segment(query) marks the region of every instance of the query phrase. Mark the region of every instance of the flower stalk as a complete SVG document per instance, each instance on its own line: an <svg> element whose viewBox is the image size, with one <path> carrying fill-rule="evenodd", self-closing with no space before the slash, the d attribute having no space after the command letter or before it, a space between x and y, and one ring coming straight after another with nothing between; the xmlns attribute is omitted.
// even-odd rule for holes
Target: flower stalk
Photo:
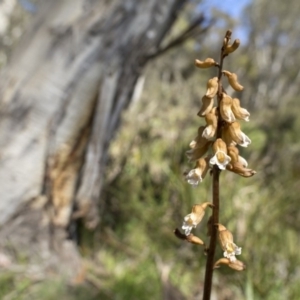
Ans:
<svg viewBox="0 0 300 300"><path fill-rule="evenodd" d="M230 42L232 32L228 30L225 35L222 47L220 53L220 59L218 63L213 58L208 58L203 61L197 59L195 62L196 67L203 69L214 67L218 68L217 76L208 80L206 93L202 98L202 105L197 115L205 119L206 125L198 127L198 135L190 144L191 149L186 152L189 161L196 161L196 166L185 174L186 181L193 186L197 186L200 183L211 168L212 180L212 203L208 202L194 205L191 213L185 216L182 227L184 234L177 228L174 231L176 237L187 242L205 247L205 252L207 256L203 291L203 300L210 300L212 288L213 272L222 265L224 265L236 271L241 271L245 269L245 264L241 261L236 259L236 255L240 255L243 249L234 243L233 235L225 226L221 224L219 219L220 205L220 172L227 171L233 172L245 178L253 176L256 172L248 167L247 161L239 155L238 146L247 147L251 142L250 138L241 131L239 120L248 121L250 114L246 109L241 107L239 98L231 98L223 87L222 82L223 77L227 77L229 85L236 91L242 91L244 87L239 83L237 74L223 70L224 59L235 51L240 46L240 42L237 38L231 45ZM207 224L208 232L210 239L208 248L203 240L191 233L203 219L208 206L212 209L212 213ZM218 259L215 263L215 254L218 239L223 252L223 258ZM216 106L213 99L216 98Z"/></svg>

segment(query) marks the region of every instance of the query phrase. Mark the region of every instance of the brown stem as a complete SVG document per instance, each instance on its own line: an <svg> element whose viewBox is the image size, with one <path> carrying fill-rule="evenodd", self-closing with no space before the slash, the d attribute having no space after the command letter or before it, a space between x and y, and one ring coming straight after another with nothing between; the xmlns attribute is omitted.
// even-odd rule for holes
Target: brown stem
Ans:
<svg viewBox="0 0 300 300"><path fill-rule="evenodd" d="M212 189L213 207L211 235L209 247L207 256L205 276L204 283L204 287L203 300L210 300L212 285L213 273L214 259L217 241L217 228L215 224L219 223L219 184L220 170L216 164L213 168L213 182ZM222 77L223 61L225 57L223 53L224 45L222 46L220 57L220 63L218 67L218 75L219 83L217 96L218 110L219 110L220 101L222 100L222 92L223 90L221 81ZM221 129L223 121L219 113L218 119L217 138L221 138ZM226 33L225 38L228 42L232 32L228 30Z"/></svg>

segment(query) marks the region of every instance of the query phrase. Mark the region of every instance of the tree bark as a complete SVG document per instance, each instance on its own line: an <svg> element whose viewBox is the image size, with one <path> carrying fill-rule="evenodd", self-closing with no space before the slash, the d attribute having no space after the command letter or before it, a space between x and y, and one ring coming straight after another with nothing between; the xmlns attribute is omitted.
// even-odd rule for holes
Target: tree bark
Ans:
<svg viewBox="0 0 300 300"><path fill-rule="evenodd" d="M108 145L118 125L121 113L129 103L137 80L149 58L157 49L166 33L170 28L184 0L101 0L53 0L43 2L35 19L13 53L6 68L1 74L0 87L0 189L1 196L0 207L0 249L9 259L21 251L29 260L39 258L44 266L56 265L64 269L64 263L73 263L78 267L80 259L73 241L68 239L68 227L73 218L83 218L88 228L95 228L99 221L98 209L103 177Z"/></svg>

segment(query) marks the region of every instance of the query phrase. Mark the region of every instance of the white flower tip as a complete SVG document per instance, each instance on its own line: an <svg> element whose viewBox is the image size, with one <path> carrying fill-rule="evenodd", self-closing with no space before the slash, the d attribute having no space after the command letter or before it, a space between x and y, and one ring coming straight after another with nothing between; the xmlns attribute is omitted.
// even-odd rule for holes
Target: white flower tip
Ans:
<svg viewBox="0 0 300 300"><path fill-rule="evenodd" d="M196 145L196 141L194 140L192 141L191 141L189 145L191 147L189 148L194 148Z"/></svg>
<svg viewBox="0 0 300 300"><path fill-rule="evenodd" d="M197 169L192 169L186 176L186 181L190 184L195 187L196 186L200 183L198 182L202 182L202 178L200 173L199 173Z"/></svg>
<svg viewBox="0 0 300 300"><path fill-rule="evenodd" d="M243 133L242 134L242 138L241 136L242 141L243 142L239 144L240 146L245 147L247 147L250 143L251 145L251 141L249 137Z"/></svg>
<svg viewBox="0 0 300 300"><path fill-rule="evenodd" d="M226 154L226 153L222 151L218 151L210 160L210 162L209 160L210 165L215 165L216 163L220 170L225 170L227 165L231 160L231 158L227 155ZM217 157L217 153L219 152L221 152L225 155L225 159L224 162L220 162Z"/></svg>
<svg viewBox="0 0 300 300"><path fill-rule="evenodd" d="M240 255L242 252L242 248L240 247L236 247L235 251L235 255Z"/></svg>

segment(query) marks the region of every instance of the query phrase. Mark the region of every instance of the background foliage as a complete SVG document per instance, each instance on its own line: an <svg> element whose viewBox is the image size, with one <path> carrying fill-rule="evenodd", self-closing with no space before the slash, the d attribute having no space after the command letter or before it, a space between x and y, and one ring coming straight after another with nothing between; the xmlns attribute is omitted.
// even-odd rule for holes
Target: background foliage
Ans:
<svg viewBox="0 0 300 300"><path fill-rule="evenodd" d="M71 287L54 277L42 282L32 282L22 272L1 275L1 299L163 299L201 299L205 260L202 248L182 242L174 237L173 229L180 226L185 215L189 213L193 204L211 200L211 181L208 175L199 187L193 188L184 181L183 172L191 167L184 155L189 143L205 120L196 117L207 80L215 75L215 70L197 70L193 65L193 59L211 57L217 59L223 35L228 27L233 29L233 38L237 38L233 25L244 26L243 37L244 43L239 50L225 61L225 68L238 74L245 91L236 95L251 113L251 122L242 124L244 132L252 139L252 144L241 153L258 173L252 178L246 179L225 171L221 176L221 221L233 232L237 244L243 248L241 259L248 267L241 274L223 266L215 272L213 299L300 299L299 212L299 193L300 146L298 135L300 128L299 84L300 76L299 70L300 56L298 38L300 34L299 16L300 4L295 0L290 1L290 6L280 0L270 7L267 0L253 0L240 18L240 23L217 9L211 13L218 20L206 35L192 39L151 62L140 81L144 88L123 117L123 122L110 150L111 156L106 175L105 204L102 208L102 221L96 232L90 233L80 228L80 249L85 258L87 283L80 286ZM198 7L198 3L191 3L177 24L170 36L184 28ZM207 241L205 223L195 230L197 235ZM27 22L25 17L17 22L21 27ZM13 30L8 30L7 36L11 38ZM3 57L8 49L2 47ZM219 247L217 256L223 255Z"/></svg>

